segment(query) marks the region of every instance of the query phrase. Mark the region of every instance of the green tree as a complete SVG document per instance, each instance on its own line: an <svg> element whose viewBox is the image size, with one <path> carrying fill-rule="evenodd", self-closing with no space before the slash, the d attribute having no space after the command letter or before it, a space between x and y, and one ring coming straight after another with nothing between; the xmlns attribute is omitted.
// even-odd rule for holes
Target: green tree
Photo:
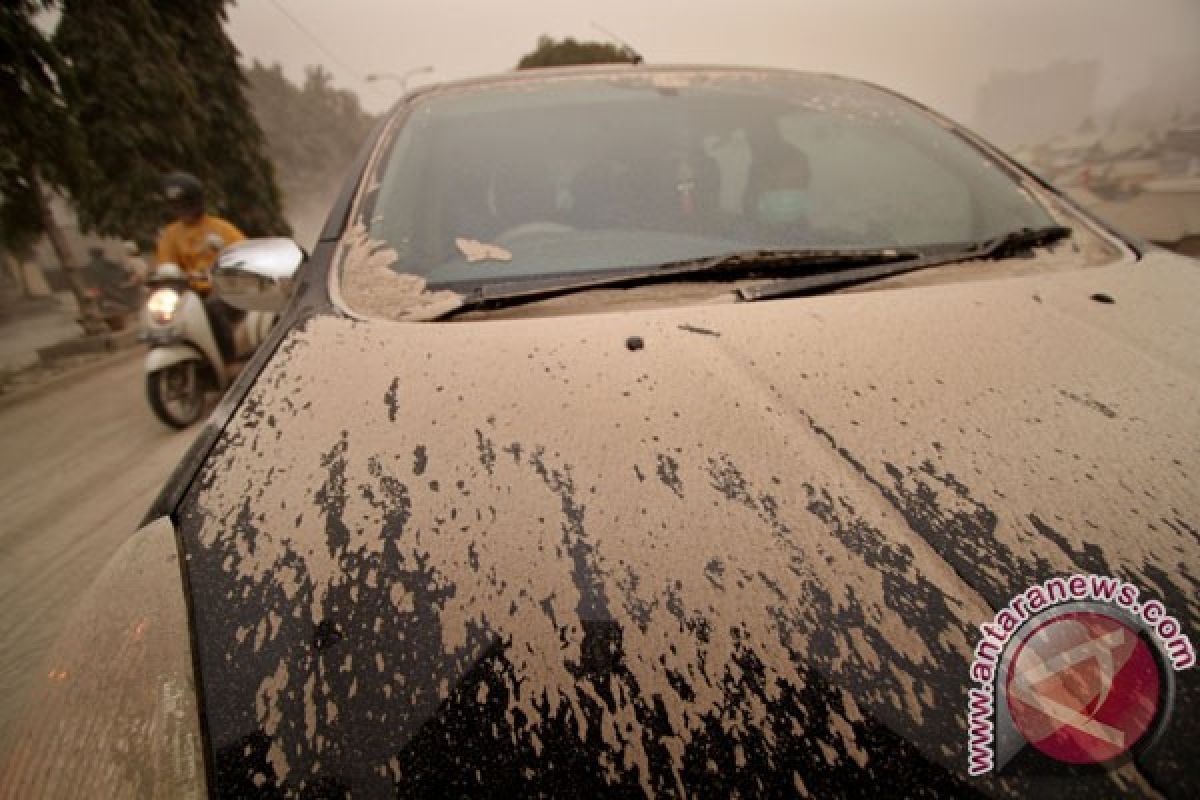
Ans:
<svg viewBox="0 0 1200 800"><path fill-rule="evenodd" d="M57 53L33 22L34 15L48 4L31 0L12 0L0 5L0 108L5 109L0 115L0 233L4 246L14 253L24 256L44 232L42 207L44 203L43 186L60 187L76 174L83 162L77 126L59 88L62 65Z"/></svg>
<svg viewBox="0 0 1200 800"><path fill-rule="evenodd" d="M377 120L361 108L358 98L353 92L333 87L331 74L320 66L308 67L302 87L287 79L279 65L265 66L255 61L246 72L250 104L266 137L267 151L277 171L288 217L306 239L314 236L360 147Z"/></svg>
<svg viewBox="0 0 1200 800"><path fill-rule="evenodd" d="M540 36L535 49L521 58L516 68L521 69L604 63L639 63L641 59L636 53L626 47L602 42L578 41L570 37L559 40L547 35Z"/></svg>
<svg viewBox="0 0 1200 800"><path fill-rule="evenodd" d="M250 236L290 235L272 163L266 156L264 138L246 96L247 82L238 62L239 52L224 31L228 0L158 0L156 5L186 73L191 76L197 100L197 117L192 120L200 132L199 153L206 168L202 177L224 213Z"/></svg>
<svg viewBox="0 0 1200 800"><path fill-rule="evenodd" d="M93 169L89 179L71 187L83 228L149 243L166 220L160 189L161 175L174 169L192 172L206 184L210 208L226 216L251 235L287 232L271 167L262 152L262 136L246 104L236 50L222 28L227 0L104 0L61 0L62 16L54 40L69 67L68 99L86 135L86 150Z"/></svg>
<svg viewBox="0 0 1200 800"><path fill-rule="evenodd" d="M31 0L8 0L0 6L0 128L0 245L20 257L26 256L35 242L44 234L48 236L79 304L85 329L94 333L104 328L93 302L87 298L73 270L79 264L51 211L46 190L85 183L86 162L76 121L62 93L64 65L55 49L34 24L34 16L50 4Z"/></svg>
<svg viewBox="0 0 1200 800"><path fill-rule="evenodd" d="M87 154L93 171L88 180L71 186L81 227L108 235L133 238L143 243L152 242L165 219L160 188L161 174L180 168L203 175L207 171L199 155L197 131L189 122L196 100L194 88L175 55L173 44L163 28L151 0L107 0L101 4L87 0L62 0L62 12L55 38L56 46L70 65L67 97L86 136Z"/></svg>

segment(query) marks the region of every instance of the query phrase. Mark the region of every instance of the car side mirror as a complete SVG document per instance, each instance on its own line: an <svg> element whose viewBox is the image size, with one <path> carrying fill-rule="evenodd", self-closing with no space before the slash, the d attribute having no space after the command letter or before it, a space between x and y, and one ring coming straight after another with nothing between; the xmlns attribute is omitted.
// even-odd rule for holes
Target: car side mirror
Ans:
<svg viewBox="0 0 1200 800"><path fill-rule="evenodd" d="M283 310L291 296L297 271L306 259L306 254L292 239L279 237L251 239L236 243L224 249L218 257L212 278L218 296L231 305L246 311L261 311L278 312Z"/></svg>

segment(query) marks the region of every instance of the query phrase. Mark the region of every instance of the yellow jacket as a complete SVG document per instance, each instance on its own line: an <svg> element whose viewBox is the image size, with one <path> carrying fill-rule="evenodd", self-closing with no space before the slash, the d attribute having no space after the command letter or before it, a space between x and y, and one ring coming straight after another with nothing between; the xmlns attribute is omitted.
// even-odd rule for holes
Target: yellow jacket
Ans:
<svg viewBox="0 0 1200 800"><path fill-rule="evenodd" d="M169 262L177 264L189 277L192 285L197 291L206 292L211 289L210 272L220 249L246 238L233 224L219 218L205 214L192 224L178 220L165 227L160 234L156 251L156 262L160 264Z"/></svg>

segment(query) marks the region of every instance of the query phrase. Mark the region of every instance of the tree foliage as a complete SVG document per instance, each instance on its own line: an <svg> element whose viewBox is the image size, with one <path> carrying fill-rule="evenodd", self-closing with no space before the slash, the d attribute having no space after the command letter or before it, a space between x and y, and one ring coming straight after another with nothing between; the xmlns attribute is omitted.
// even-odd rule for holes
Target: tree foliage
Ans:
<svg viewBox="0 0 1200 800"><path fill-rule="evenodd" d="M87 162L82 153L78 127L60 89L63 65L56 50L34 24L34 17L46 4L30 0L6 0L0 7L0 202L0 245L19 255L24 255L43 232L38 180L57 187L82 181L80 172Z"/></svg>
<svg viewBox="0 0 1200 800"><path fill-rule="evenodd" d="M160 188L160 176L172 170L190 171L205 182L210 207L226 216L251 235L288 232L270 164L262 153L262 135L247 107L235 48L223 30L226 0L61 0L62 15L54 41L67 64L68 83L63 89L85 134L90 176L70 186L82 227L104 234L152 241L165 220Z"/></svg>
<svg viewBox="0 0 1200 800"><path fill-rule="evenodd" d="M640 57L627 47L602 42L578 41L569 36L559 41L548 35L544 35L539 38L535 49L521 58L516 68L521 69L604 63L640 63Z"/></svg>
<svg viewBox="0 0 1200 800"><path fill-rule="evenodd" d="M192 121L199 132L199 156L208 169L202 177L212 195L220 201L222 210L249 236L286 235L291 231L283 216L282 203L272 164L265 154L263 134L246 98L246 80L238 63L238 51L224 31L228 0L157 0L156 6L176 47L179 59L195 88L197 111Z"/></svg>
<svg viewBox="0 0 1200 800"><path fill-rule="evenodd" d="M308 67L302 87L289 81L278 64L266 66L255 61L246 72L249 101L266 137L268 152L278 172L288 215L298 227L314 227L321 222L311 217L324 215L360 147L374 126L376 119L362 109L357 96L351 91L334 88L331 74L320 66Z"/></svg>

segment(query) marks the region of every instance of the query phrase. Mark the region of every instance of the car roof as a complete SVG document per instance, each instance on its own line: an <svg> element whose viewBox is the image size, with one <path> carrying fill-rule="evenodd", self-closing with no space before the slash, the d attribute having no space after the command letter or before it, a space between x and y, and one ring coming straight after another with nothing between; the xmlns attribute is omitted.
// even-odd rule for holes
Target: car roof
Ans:
<svg viewBox="0 0 1200 800"><path fill-rule="evenodd" d="M458 80L427 84L412 90L401 99L401 104L419 96L452 89L519 83L535 83L570 77L637 76L684 72L720 72L746 75L812 77L845 81L853 84L892 91L868 82L833 73L797 70L775 67L702 64L633 64L625 62L522 69L465 78Z"/></svg>

